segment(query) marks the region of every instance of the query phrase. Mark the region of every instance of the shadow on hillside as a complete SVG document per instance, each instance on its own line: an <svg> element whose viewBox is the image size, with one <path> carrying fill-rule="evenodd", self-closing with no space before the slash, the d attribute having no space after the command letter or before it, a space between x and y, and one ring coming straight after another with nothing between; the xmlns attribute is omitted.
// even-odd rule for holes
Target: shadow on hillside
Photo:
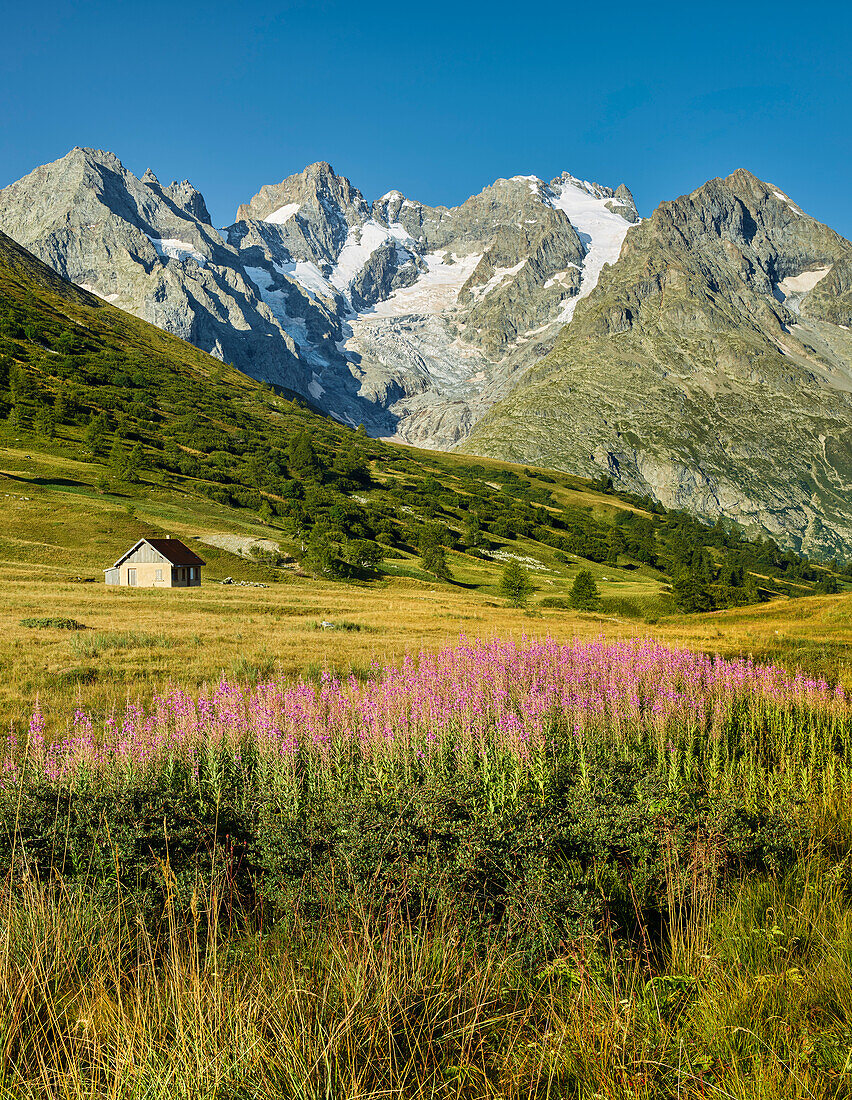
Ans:
<svg viewBox="0 0 852 1100"><path fill-rule="evenodd" d="M30 485L49 488L54 487L78 487L83 488L90 487L86 482L65 478L33 477L27 477L6 472L2 476L8 479Z"/></svg>

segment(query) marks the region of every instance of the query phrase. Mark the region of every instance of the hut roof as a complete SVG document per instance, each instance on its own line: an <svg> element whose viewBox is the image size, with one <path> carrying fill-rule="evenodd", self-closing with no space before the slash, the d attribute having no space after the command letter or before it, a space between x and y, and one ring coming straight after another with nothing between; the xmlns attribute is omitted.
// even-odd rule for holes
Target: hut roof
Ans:
<svg viewBox="0 0 852 1100"><path fill-rule="evenodd" d="M207 564L203 560L181 541L173 538L142 538L119 558L111 568L117 567L140 546L147 543L173 565L180 566L199 566Z"/></svg>

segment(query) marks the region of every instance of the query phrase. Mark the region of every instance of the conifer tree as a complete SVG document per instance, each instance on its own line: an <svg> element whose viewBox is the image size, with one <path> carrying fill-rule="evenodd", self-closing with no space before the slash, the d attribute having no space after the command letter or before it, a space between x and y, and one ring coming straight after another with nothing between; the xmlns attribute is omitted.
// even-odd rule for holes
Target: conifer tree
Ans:
<svg viewBox="0 0 852 1100"><path fill-rule="evenodd" d="M500 593L506 599L510 606L517 607L525 607L534 589L532 582L527 571L517 561L510 561L504 568L500 582Z"/></svg>
<svg viewBox="0 0 852 1100"><path fill-rule="evenodd" d="M125 470L125 479L132 482L138 482L140 472L144 466L144 453L140 443L136 442L128 455Z"/></svg>
<svg viewBox="0 0 852 1100"><path fill-rule="evenodd" d="M703 578L702 571L698 565L694 564L681 571L672 586L672 591L676 608L686 613L692 613L712 610L714 606L713 596Z"/></svg>
<svg viewBox="0 0 852 1100"><path fill-rule="evenodd" d="M128 460L127 452L119 437L115 436L109 453L108 460L109 466L112 473L121 480L125 480Z"/></svg>
<svg viewBox="0 0 852 1100"><path fill-rule="evenodd" d="M443 535L442 528L436 524L428 524L422 530L419 535L418 543L421 565L425 572L432 574L438 579L448 580L452 577L446 560L445 550L441 540Z"/></svg>
<svg viewBox="0 0 852 1100"><path fill-rule="evenodd" d="M478 549L485 545L485 539L479 514L475 512L469 512L467 518L465 528L464 541L467 546L473 549Z"/></svg>
<svg viewBox="0 0 852 1100"><path fill-rule="evenodd" d="M10 370L9 383L9 387L13 402L16 403L25 402L32 399L34 393L34 389L32 379L25 369L19 366L15 366Z"/></svg>
<svg viewBox="0 0 852 1100"><path fill-rule="evenodd" d="M25 431L26 427L25 416L22 406L18 403L14 403L11 408L7 420L8 430L12 433L17 433Z"/></svg>
<svg viewBox="0 0 852 1100"><path fill-rule="evenodd" d="M607 550L606 563L615 567L618 563L619 555L625 552L625 539L620 529L613 526L607 534Z"/></svg>
<svg viewBox="0 0 852 1100"><path fill-rule="evenodd" d="M106 415L102 413L97 415L92 415L83 436L84 442L94 454L102 455L106 448L108 425Z"/></svg>
<svg viewBox="0 0 852 1100"><path fill-rule="evenodd" d="M288 465L295 476L305 480L321 480L322 468L315 450L310 433L301 431L291 439L288 449Z"/></svg>
<svg viewBox="0 0 852 1100"><path fill-rule="evenodd" d="M69 404L67 396L64 389L60 388L57 392L54 402L54 406L53 410L56 424L61 424L66 422L69 417Z"/></svg>
<svg viewBox="0 0 852 1100"><path fill-rule="evenodd" d="M595 610L600 604L600 598L599 591L591 571L584 569L579 571L574 581L569 596L569 601L572 607L579 610Z"/></svg>
<svg viewBox="0 0 852 1100"><path fill-rule="evenodd" d="M325 524L315 523L310 533L301 563L304 569L316 576L336 576L338 572L336 550L336 545L332 540L331 533Z"/></svg>
<svg viewBox="0 0 852 1100"><path fill-rule="evenodd" d="M39 407L35 420L34 426L37 433L45 439L52 440L56 438L56 419L54 411L50 406L43 405Z"/></svg>

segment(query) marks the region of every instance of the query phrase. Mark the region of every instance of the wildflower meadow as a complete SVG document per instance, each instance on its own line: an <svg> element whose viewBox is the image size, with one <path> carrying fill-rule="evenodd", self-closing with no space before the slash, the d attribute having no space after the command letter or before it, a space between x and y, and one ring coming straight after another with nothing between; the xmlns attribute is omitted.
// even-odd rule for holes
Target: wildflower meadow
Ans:
<svg viewBox="0 0 852 1100"><path fill-rule="evenodd" d="M7 867L5 935L0 980L10 1007L0 1012L24 1095L100 1095L108 1080L124 1082L112 1095L489 1097L842 1096L847 1072L852 982L846 870L852 846L852 705L842 685L773 666L670 648L655 641L462 640L454 646L347 675L243 684L225 678L196 694L177 688L104 715L80 707L67 723L42 699L2 748L0 810Z"/></svg>
<svg viewBox="0 0 852 1100"><path fill-rule="evenodd" d="M289 793L297 800L305 790L378 788L463 775L478 786L490 806L507 804L537 788L542 796L561 768L574 768L578 782L589 786L588 749L626 759L639 748L677 784L701 776L710 784L741 782L753 788L755 778L831 787L849 781L847 743L852 713L844 688L747 659L728 660L669 648L654 641L562 643L469 642L383 667L374 664L367 680L323 674L321 683L275 679L250 687L224 679L197 697L178 689L99 720L78 708L70 730L49 730L47 714L37 705L24 738L8 737L2 775L5 786L50 784L65 790L118 789L170 780L178 772L212 788L223 781Z"/></svg>

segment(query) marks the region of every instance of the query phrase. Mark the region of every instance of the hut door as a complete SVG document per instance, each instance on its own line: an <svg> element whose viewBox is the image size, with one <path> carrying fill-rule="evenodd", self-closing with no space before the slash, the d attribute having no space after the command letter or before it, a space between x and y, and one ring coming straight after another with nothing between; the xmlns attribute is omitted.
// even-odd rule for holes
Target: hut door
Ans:
<svg viewBox="0 0 852 1100"><path fill-rule="evenodd" d="M137 572L135 568L128 568L127 575L127 580L128 586L136 586L137 581L136 576Z"/></svg>

